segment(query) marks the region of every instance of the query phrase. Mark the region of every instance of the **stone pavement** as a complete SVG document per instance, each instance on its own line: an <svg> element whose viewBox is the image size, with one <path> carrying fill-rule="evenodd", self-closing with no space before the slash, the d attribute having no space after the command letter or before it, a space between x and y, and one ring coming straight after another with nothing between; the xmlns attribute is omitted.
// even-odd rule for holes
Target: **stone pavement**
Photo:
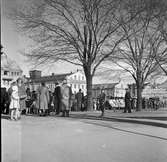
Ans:
<svg viewBox="0 0 167 162"><path fill-rule="evenodd" d="M112 111L114 110L106 110L103 118L99 117L101 113L100 111L96 111L78 112L72 112L70 113L70 117L77 118L82 118L96 120L103 120L112 121L125 122L132 123L149 125L154 126L160 127L167 128L167 110L165 107L164 109L160 109L156 111L144 111L128 113L123 113L123 111L122 110L118 110L115 112Z"/></svg>

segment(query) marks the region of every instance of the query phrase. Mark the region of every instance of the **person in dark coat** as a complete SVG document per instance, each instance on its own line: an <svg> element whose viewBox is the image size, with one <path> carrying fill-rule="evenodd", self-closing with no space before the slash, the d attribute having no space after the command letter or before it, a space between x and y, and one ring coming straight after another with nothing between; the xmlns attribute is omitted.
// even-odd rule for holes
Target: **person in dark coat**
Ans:
<svg viewBox="0 0 167 162"><path fill-rule="evenodd" d="M4 113L5 109L6 95L6 88L1 88L1 113Z"/></svg>
<svg viewBox="0 0 167 162"><path fill-rule="evenodd" d="M101 113L100 117L103 117L104 115L105 106L106 96L103 88L101 91L101 93L99 97L99 107L101 111Z"/></svg>
<svg viewBox="0 0 167 162"><path fill-rule="evenodd" d="M125 114L128 110L128 113L131 113L131 97L129 89L126 89L125 98L125 103L124 112Z"/></svg>
<svg viewBox="0 0 167 162"><path fill-rule="evenodd" d="M77 111L81 111L82 109L83 98L84 96L80 88L79 91L76 95L77 105Z"/></svg>
<svg viewBox="0 0 167 162"><path fill-rule="evenodd" d="M60 112L61 104L61 88L59 83L57 83L59 82L55 83L55 89L53 94L54 102L54 108L56 111L57 116Z"/></svg>

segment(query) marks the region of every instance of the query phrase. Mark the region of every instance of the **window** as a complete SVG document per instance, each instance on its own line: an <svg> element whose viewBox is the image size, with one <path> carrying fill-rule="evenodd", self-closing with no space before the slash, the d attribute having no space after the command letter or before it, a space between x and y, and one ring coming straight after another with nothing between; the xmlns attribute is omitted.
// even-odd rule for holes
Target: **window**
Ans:
<svg viewBox="0 0 167 162"><path fill-rule="evenodd" d="M78 86L78 89L80 89L80 83Z"/></svg>
<svg viewBox="0 0 167 162"><path fill-rule="evenodd" d="M4 71L4 75L8 75L8 71Z"/></svg>
<svg viewBox="0 0 167 162"><path fill-rule="evenodd" d="M19 72L17 72L17 76L19 76Z"/></svg>
<svg viewBox="0 0 167 162"><path fill-rule="evenodd" d="M84 80L84 76L82 76L82 80Z"/></svg>
<svg viewBox="0 0 167 162"><path fill-rule="evenodd" d="M75 74L74 78L76 81L77 78Z"/></svg>
<svg viewBox="0 0 167 162"><path fill-rule="evenodd" d="M11 72L12 77L14 74L14 72Z"/></svg>
<svg viewBox="0 0 167 162"><path fill-rule="evenodd" d="M76 88L76 84L74 84L74 88Z"/></svg>
<svg viewBox="0 0 167 162"><path fill-rule="evenodd" d="M82 85L82 89L84 89L84 85Z"/></svg>

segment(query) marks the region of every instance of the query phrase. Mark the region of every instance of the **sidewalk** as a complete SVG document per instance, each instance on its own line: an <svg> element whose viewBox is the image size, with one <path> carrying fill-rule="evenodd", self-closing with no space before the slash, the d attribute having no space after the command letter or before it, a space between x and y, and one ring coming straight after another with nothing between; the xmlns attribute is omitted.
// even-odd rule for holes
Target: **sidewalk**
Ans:
<svg viewBox="0 0 167 162"><path fill-rule="evenodd" d="M123 111L121 110L114 112L112 111L114 110L106 110L103 118L99 117L101 113L100 111L96 111L78 112L73 112L69 113L71 114L70 116L74 118L88 119L97 120L115 121L120 122L124 122L142 124L154 126L160 127L167 128L167 111L164 111L164 108L163 110L151 111L144 111L128 113L123 113Z"/></svg>

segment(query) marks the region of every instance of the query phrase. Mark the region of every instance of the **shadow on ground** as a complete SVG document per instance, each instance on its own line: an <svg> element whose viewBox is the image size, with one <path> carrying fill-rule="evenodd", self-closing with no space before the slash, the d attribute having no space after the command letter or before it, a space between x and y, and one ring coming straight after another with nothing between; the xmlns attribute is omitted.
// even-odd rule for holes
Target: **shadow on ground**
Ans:
<svg viewBox="0 0 167 162"><path fill-rule="evenodd" d="M137 118L130 120L132 119L126 118L122 118L112 117L108 118L110 117L102 117L102 118L97 116L87 115L80 115L76 114L78 115L71 114L70 117L73 118L80 119L84 119L99 120L109 121L122 122L133 123L137 124L141 124L153 126L165 128L167 128L167 124L158 122L150 121L143 121L135 119Z"/></svg>

